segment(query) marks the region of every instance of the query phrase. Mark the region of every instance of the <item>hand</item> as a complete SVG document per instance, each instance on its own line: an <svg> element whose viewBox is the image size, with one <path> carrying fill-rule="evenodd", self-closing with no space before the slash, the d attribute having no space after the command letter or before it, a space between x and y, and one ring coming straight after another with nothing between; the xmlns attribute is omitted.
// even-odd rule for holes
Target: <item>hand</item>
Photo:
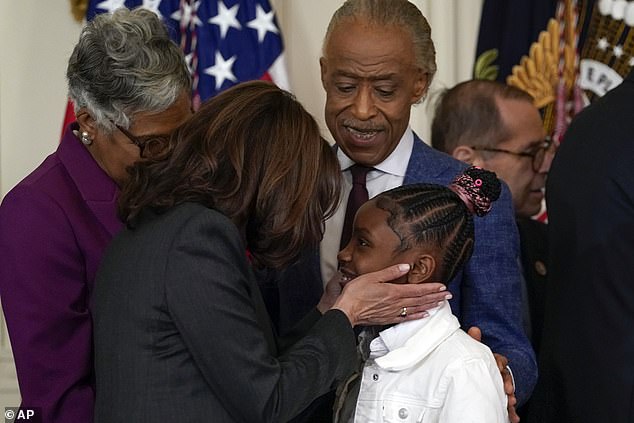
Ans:
<svg viewBox="0 0 634 423"><path fill-rule="evenodd" d="M512 423L518 423L520 420L516 410L517 400L514 393L515 390L512 376L508 365L508 361L506 357L500 354L494 353L494 357L497 365L502 375L504 390L508 398L507 407L509 419Z"/></svg>
<svg viewBox="0 0 634 423"><path fill-rule="evenodd" d="M353 326L360 325L383 325L418 319L427 316L426 310L436 306L439 302L449 298L451 294L444 292L446 288L443 284L437 283L407 284L397 284L383 283L399 278L408 272L411 267L407 264L392 266L382 270L360 276L345 284L341 294L334 303L333 308L339 309L345 313ZM403 318L401 312L406 307L406 314Z"/></svg>
<svg viewBox="0 0 634 423"><path fill-rule="evenodd" d="M482 342L481 337L482 337L481 330L478 328L480 327L472 326L474 327L470 327L467 332L472 338L479 342Z"/></svg>
<svg viewBox="0 0 634 423"><path fill-rule="evenodd" d="M327 283L319 303L317 306L318 310L323 314L324 313L331 308L332 308L335 302L341 293L344 285L341 273L337 271L328 283Z"/></svg>
<svg viewBox="0 0 634 423"><path fill-rule="evenodd" d="M508 361L506 357L500 354L493 353L498 368L502 376L503 382L504 390L508 398L507 407L510 423L518 423L520 420L516 410L517 400L514 393L514 387L512 375L508 367ZM481 336L482 338L481 330L477 327L470 327L467 333L474 339L481 343Z"/></svg>

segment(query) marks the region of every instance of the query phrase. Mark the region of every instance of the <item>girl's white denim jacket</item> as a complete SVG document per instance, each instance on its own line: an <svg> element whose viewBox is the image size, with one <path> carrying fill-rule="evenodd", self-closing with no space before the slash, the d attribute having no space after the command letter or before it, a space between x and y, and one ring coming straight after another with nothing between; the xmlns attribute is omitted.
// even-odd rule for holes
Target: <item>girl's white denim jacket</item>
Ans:
<svg viewBox="0 0 634 423"><path fill-rule="evenodd" d="M370 343L370 358L365 362L354 418L355 423L385 422L464 423L470 422L487 423L508 423L507 397L504 392L502 378L490 349L485 345L473 339L460 329L458 320L452 313L447 301L430 312L430 317L415 321L405 322L384 330Z"/></svg>

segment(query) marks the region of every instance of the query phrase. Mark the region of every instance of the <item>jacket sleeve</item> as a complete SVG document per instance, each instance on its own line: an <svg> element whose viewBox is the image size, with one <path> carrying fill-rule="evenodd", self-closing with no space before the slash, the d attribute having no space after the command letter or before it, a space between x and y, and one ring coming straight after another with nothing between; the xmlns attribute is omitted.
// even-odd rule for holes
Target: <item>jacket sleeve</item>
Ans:
<svg viewBox="0 0 634 423"><path fill-rule="evenodd" d="M54 200L42 193L23 186L14 189L5 198L0 209L0 295L12 345L23 407L37 407L41 409L42 422L67 422L92 421L94 403L91 324L84 261L77 245L71 225L65 213Z"/></svg>
<svg viewBox="0 0 634 423"><path fill-rule="evenodd" d="M217 394L236 421L282 422L289 419L298 413L313 400L330 389L335 381L342 379L354 370L356 359L354 335L349 322L343 313L335 310L327 312L304 337L278 357L266 340L269 321L256 283L246 261L244 249L236 228L225 218L207 210L191 218L179 233L172 246L166 268L166 292L168 307L187 347L211 390Z"/></svg>
<svg viewBox="0 0 634 423"><path fill-rule="evenodd" d="M479 358L469 357L451 364L446 370L438 389L445 392L442 396L445 400L442 407L439 420L445 423L483 422L490 423L508 423L507 398L503 391L501 377L496 368L490 368L495 364L489 364Z"/></svg>
<svg viewBox="0 0 634 423"><path fill-rule="evenodd" d="M462 274L460 290L450 288L455 297L452 303L463 328L467 330L472 326L478 326L482 332L482 341L495 353L501 354L508 358L514 377L518 405L524 404L531 394L537 379L537 366L534 351L522 327L521 312L522 293L521 288L521 272L519 262L519 238L510 193L507 186L502 182L502 195L493 205L491 212L483 218L474 217L475 225L475 247L473 253ZM454 301L459 301L456 308Z"/></svg>

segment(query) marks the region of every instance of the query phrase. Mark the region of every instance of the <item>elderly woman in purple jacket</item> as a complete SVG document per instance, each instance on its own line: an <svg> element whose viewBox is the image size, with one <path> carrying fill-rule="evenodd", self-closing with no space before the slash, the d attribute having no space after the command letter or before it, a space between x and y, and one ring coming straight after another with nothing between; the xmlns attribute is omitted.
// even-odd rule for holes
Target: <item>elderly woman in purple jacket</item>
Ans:
<svg viewBox="0 0 634 423"><path fill-rule="evenodd" d="M94 406L94 379L92 349L91 295L95 273L105 247L122 226L116 215L116 201L120 186L127 177L126 168L144 155L144 136L170 133L191 115L190 91L191 81L185 60L179 48L170 39L164 26L152 12L140 9L133 11L121 9L111 15L99 15L85 27L70 58L67 71L70 96L75 106L76 121L67 128L57 150L6 195L0 207L0 294L14 354L23 407L37 407L42 422L92 422Z"/></svg>

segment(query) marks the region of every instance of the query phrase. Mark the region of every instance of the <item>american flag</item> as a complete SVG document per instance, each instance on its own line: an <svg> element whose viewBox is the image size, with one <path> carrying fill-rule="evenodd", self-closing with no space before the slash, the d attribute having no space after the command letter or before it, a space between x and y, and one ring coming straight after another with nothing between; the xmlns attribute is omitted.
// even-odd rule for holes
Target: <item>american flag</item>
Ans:
<svg viewBox="0 0 634 423"><path fill-rule="evenodd" d="M87 21L101 13L110 13L121 7L133 8L142 7L153 11L165 22L173 39L182 49L193 77L193 96L195 108L203 101L240 82L257 79L270 80L281 88L289 90L290 86L286 69L282 40L273 9L267 0L90 0L86 15Z"/></svg>

